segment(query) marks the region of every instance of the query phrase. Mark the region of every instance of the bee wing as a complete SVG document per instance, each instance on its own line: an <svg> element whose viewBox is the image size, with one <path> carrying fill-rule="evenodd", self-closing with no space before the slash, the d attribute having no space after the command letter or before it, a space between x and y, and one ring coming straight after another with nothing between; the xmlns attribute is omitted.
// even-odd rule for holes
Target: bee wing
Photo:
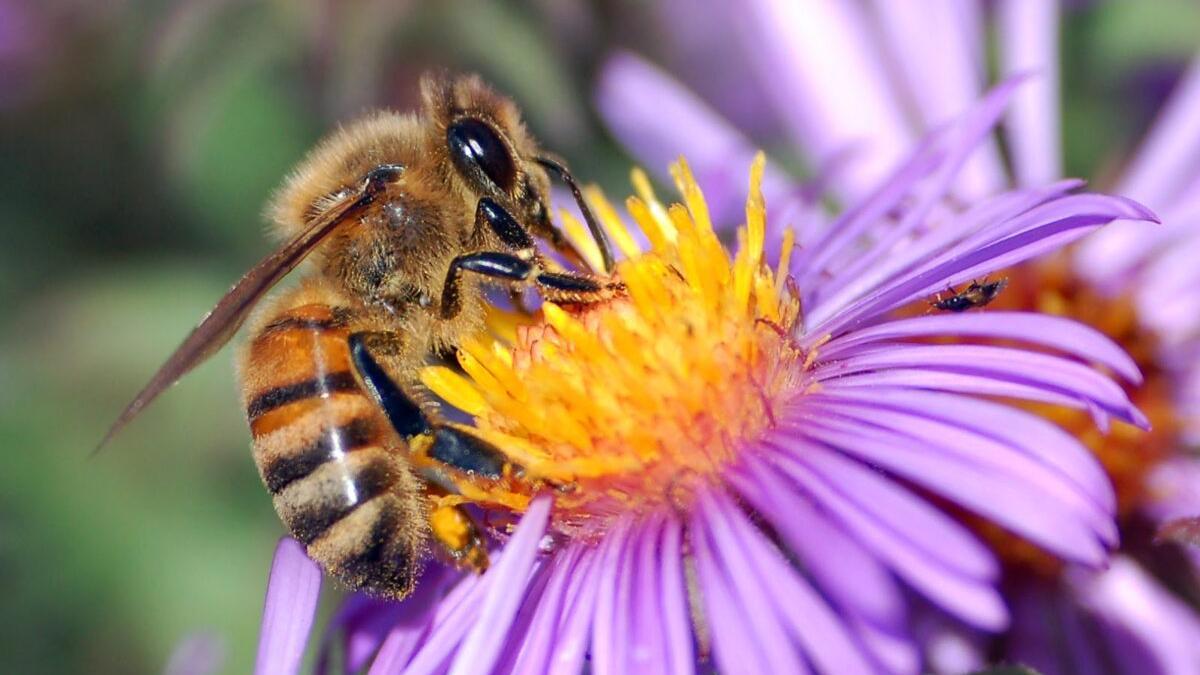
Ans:
<svg viewBox="0 0 1200 675"><path fill-rule="evenodd" d="M214 354L231 339L258 301L279 281L297 266L315 247L344 224L351 222L348 217L371 201L378 188L369 180L363 187L347 195L319 216L299 235L258 263L239 280L201 321L122 412L93 451L93 455L101 449L126 425L150 403L188 372Z"/></svg>

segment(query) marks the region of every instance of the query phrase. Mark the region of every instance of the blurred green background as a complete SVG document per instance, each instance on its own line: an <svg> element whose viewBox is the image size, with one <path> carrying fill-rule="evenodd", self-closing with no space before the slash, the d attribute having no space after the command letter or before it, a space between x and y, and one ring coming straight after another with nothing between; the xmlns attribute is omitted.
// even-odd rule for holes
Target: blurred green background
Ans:
<svg viewBox="0 0 1200 675"><path fill-rule="evenodd" d="M615 47L631 47L673 69L687 69L685 53L662 13L632 2L457 0L424 4L400 0L190 1L0 0L0 331L0 626L0 672L160 672L179 641L199 632L213 635L224 651L228 673L250 670L270 554L281 531L251 463L228 352L224 352L167 395L94 461L85 457L117 412L233 280L268 249L259 213L266 195L325 128L372 106L412 107L417 76L429 66L476 70L517 99L543 143L568 157L579 174L623 195L628 162L590 111L591 84L597 64ZM1192 1L1073 2L1064 22L1067 168L1072 175L1104 174L1134 142L1196 46L1200 11Z"/></svg>

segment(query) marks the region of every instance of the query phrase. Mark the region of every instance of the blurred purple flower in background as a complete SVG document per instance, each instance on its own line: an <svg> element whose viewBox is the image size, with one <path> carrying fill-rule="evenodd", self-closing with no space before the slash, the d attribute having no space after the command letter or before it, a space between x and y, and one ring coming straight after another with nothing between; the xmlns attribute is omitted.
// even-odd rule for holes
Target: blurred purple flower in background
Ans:
<svg viewBox="0 0 1200 675"><path fill-rule="evenodd" d="M1006 189L1044 186L1062 175L1059 93L1059 5L1041 0L940 0L928 3L783 1L730 2L708 1L695 29L722 35L718 50L749 63L760 87L726 92L755 99L760 119L740 129L714 110L727 110L716 97L709 104L661 70L629 52L615 55L601 73L596 102L611 130L638 159L656 169L686 150L707 193L720 197L736 189L726 169L751 152L762 129L777 128L837 199L853 203L878 177L893 169L923 131L935 128L968 106L987 87L988 44L995 44L999 77L1029 72L1033 77L1017 93L1002 126L1007 153L1003 156L995 139L979 146L953 184L954 199L971 200ZM1162 227L1123 222L1087 238L1064 260L1043 261L1013 270L1006 306L1052 312L1091 322L1135 353L1149 380L1129 392L1156 424L1153 437L1118 429L1103 439L1070 424L1100 457L1117 485L1125 555L1103 574L1070 569L1037 576L1018 563L1006 566L1006 587L1015 628L999 643L977 638L967 657L945 665L945 670L968 669L990 658L1017 659L1047 673L1095 672L1101 662L1119 672L1200 672L1200 621L1195 612L1197 570L1181 564L1179 553L1151 543L1149 533L1167 518L1200 513L1200 487L1170 476L1197 474L1192 449L1200 438L1200 214L1200 56L1180 80L1138 152L1131 157L1112 190L1151 206L1163 219ZM770 183L783 196L792 182L781 176ZM713 212L732 217L734 205L717 203ZM680 71L683 78L702 82L705 73ZM652 113L664 109L674 112L669 120Z"/></svg>
<svg viewBox="0 0 1200 675"><path fill-rule="evenodd" d="M1104 427L1112 418L1140 426L1146 421L1119 386L1092 363L1132 383L1141 382L1136 364L1106 336L1072 320L1023 312L897 315L940 291L1058 249L1113 220L1153 218L1143 207L1122 198L1080 193L1072 180L1003 193L966 205L947 200L1020 84L1010 81L919 143L886 177L828 222L784 173L753 174L736 258L726 254L712 231L708 206L685 168L675 174L688 207L665 208L638 180L639 196L626 204L653 249L644 254L613 209L597 209L627 258L619 268L631 299L577 318L551 311L533 336L468 352L481 362L495 352L513 355L486 365L492 376L437 393L475 414L477 427L548 452L545 470L575 471L572 491L531 496L530 505L488 572L478 578L431 569L414 596L397 605L350 597L329 630L342 636L342 667L354 672L375 652L371 673L582 672L586 660L595 673L689 672L714 665L722 672L918 672L921 658L909 626L910 596L980 630L1003 630L1009 623L994 555L954 516L964 513L1015 532L1073 564L1099 568L1116 542L1115 496L1100 465L1081 442L1033 413L989 399L1000 397L1082 409ZM259 672L294 672L316 607L319 573L287 540L278 551L267 596ZM700 141L738 139L727 129L722 136L693 137L704 166L701 181L752 161L745 144L730 143L725 159ZM796 250L767 227L759 186L796 213L814 218L795 234ZM688 123L689 108L650 86L626 103L665 116L652 124ZM550 426L539 422L547 409L567 412ZM784 261L777 272L759 264L769 254ZM714 195L732 199L737 191L726 184ZM521 394L507 393L505 383L520 382Z"/></svg>

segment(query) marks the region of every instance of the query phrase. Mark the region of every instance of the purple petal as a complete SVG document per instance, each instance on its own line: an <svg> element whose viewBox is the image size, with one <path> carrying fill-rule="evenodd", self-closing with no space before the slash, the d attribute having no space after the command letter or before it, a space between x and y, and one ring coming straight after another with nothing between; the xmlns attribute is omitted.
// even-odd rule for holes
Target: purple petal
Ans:
<svg viewBox="0 0 1200 675"><path fill-rule="evenodd" d="M1155 669L1140 672L1178 673L1193 672L1200 661L1200 623L1193 610L1160 585L1134 561L1122 556L1114 559L1111 567L1103 572L1073 579L1072 584L1081 602L1105 622L1119 626L1137 641L1151 659Z"/></svg>
<svg viewBox="0 0 1200 675"><path fill-rule="evenodd" d="M844 390L840 381L826 388L825 392L836 398L842 414L847 414L846 406L857 408L862 419L870 421L887 411L897 411L911 416L929 418L963 428L999 442L1055 470L1060 478L1071 483L1094 501L1104 514L1111 514L1115 509L1116 497L1107 475L1090 451L1073 436L1043 418L1004 404L934 392L878 386L869 392ZM1012 463L1002 458L997 469L1005 472Z"/></svg>
<svg viewBox="0 0 1200 675"><path fill-rule="evenodd" d="M921 655L912 637L905 632L899 633L894 629L885 629L854 617L848 617L852 627L859 639L883 672L898 675L914 675L920 671Z"/></svg>
<svg viewBox="0 0 1200 675"><path fill-rule="evenodd" d="M765 483L759 482L751 471L740 470L731 472L728 479L746 501L775 528L821 589L848 614L859 615L876 624L896 628L902 627L905 620L904 600L892 575L853 538L815 508L811 502L799 496L794 488L776 479Z"/></svg>
<svg viewBox="0 0 1200 675"><path fill-rule="evenodd" d="M1022 312L1003 312L997 311L974 314L938 314L893 321L865 328L835 339L821 348L821 359L832 361L844 356L851 347L878 342L920 337L954 336L1017 340L1054 348L1070 355L1106 366L1133 384L1140 384L1143 379L1135 362L1119 345L1102 333L1080 322L1061 317Z"/></svg>
<svg viewBox="0 0 1200 675"><path fill-rule="evenodd" d="M892 170L912 144L912 135L875 46L867 18L855 3L835 3L814 1L758 0L746 3L740 13L759 78L797 143L814 165L823 167L848 150L855 155L833 183L836 192L852 201L873 187L880 178Z"/></svg>
<svg viewBox="0 0 1200 675"><path fill-rule="evenodd" d="M1200 108L1200 56L1198 56L1172 94L1117 188L1118 192L1155 206L1168 206L1181 189L1195 178L1200 169L1200 117L1195 111Z"/></svg>
<svg viewBox="0 0 1200 675"><path fill-rule="evenodd" d="M1021 73L1032 73L1036 76L1014 99L1006 124L1016 183L1021 186L1041 185L1062 176L1058 61L1059 3L1040 0L1007 0L995 5L1000 45L1001 74L1006 77Z"/></svg>
<svg viewBox="0 0 1200 675"><path fill-rule="evenodd" d="M465 635L463 643L457 653L450 672L454 675L465 675L482 670L490 670L504 643L507 631L525 595L525 589L538 554L538 545L544 535L552 503L552 498L543 496L534 499L523 516L512 538L505 544L503 556L487 573L487 590L475 626Z"/></svg>
<svg viewBox="0 0 1200 675"><path fill-rule="evenodd" d="M757 151L756 146L682 85L642 59L630 53L619 53L609 59L602 68L596 94L597 108L612 133L653 174L670 183L668 165L685 155L718 225L730 225L741 221L745 200L745 173ZM769 164L764 175L763 192L768 204L781 204L796 192L794 181Z"/></svg>
<svg viewBox="0 0 1200 675"><path fill-rule="evenodd" d="M919 159L929 155L936 163L931 166L927 182L914 185L913 203L905 208L899 222L880 232L868 248L862 251L861 243L847 238L847 233L837 232L826 241L816 243L818 251L815 259L821 268L841 246L852 245L858 249L853 259L838 272L840 280L856 279L880 263L887 264L897 244L907 238L941 202L966 159L993 125L1020 81L1014 80L996 87L972 110L947 127L944 132L931 135L922 148L915 153L911 163L885 182L884 188L869 198L864 204L864 214L884 205L894 194L887 187L906 189L919 176L912 170L920 165ZM820 324L834 308L843 306L870 286L850 285L807 311L814 325ZM814 263L802 257L796 259L793 269L801 269ZM827 281L837 287L848 285L845 281ZM810 280L801 277L802 285Z"/></svg>
<svg viewBox="0 0 1200 675"><path fill-rule="evenodd" d="M630 671L652 672L670 672L664 641L662 626L664 616L669 610L663 607L660 598L663 582L659 557L660 541L663 528L663 517L654 515L638 526L638 531L632 536L638 548L630 554L632 596L629 603L629 614L623 622L629 646Z"/></svg>
<svg viewBox="0 0 1200 675"><path fill-rule="evenodd" d="M756 589L752 591L747 575L752 573L745 569L740 559L733 560L739 565L731 568L728 556L731 552L728 545L718 541L709 528L714 515L709 512L713 507L711 500L701 497L692 514L689 530L698 577L699 591L703 600L717 665L723 673L765 673L772 672L805 673L807 669L796 653L767 605L767 601Z"/></svg>
<svg viewBox="0 0 1200 675"><path fill-rule="evenodd" d="M315 616L323 574L319 567L308 558L302 545L293 539L285 537L277 545L267 589L255 669L255 673L294 673L299 671Z"/></svg>
<svg viewBox="0 0 1200 675"><path fill-rule="evenodd" d="M986 629L1001 630L1007 623L1007 614L1001 599L987 581L958 576L940 562L940 555L930 559L929 553L916 545L910 537L921 537L919 532L903 532L890 529L862 511L862 503L834 490L804 467L793 464L789 467L788 476L867 548L917 590L950 613L968 622ZM796 493L795 487L789 489L781 484L782 478L757 462L748 462L747 467L761 484L772 486L771 491L780 496ZM854 495L861 500L864 496Z"/></svg>
<svg viewBox="0 0 1200 675"><path fill-rule="evenodd" d="M955 0L927 0L917 9L902 3L875 0L872 4L890 51L886 56L895 64L908 93L908 99L914 103L926 129L935 128L970 108L984 88L985 67L982 11L978 3ZM959 178L959 187L966 195L974 197L995 192L1005 186L1006 178L994 143L989 142L980 146L972 155Z"/></svg>
<svg viewBox="0 0 1200 675"><path fill-rule="evenodd" d="M880 387L888 387L896 389L917 390L973 394L984 396L1004 397L1050 404L1092 412L1094 406L1073 396L1047 390L1041 387L1019 382L999 380L990 375L970 373L934 371L920 368L892 368L885 371L872 372L843 376L826 383L826 387L833 385L840 389L874 389Z"/></svg>
<svg viewBox="0 0 1200 675"><path fill-rule="evenodd" d="M548 672L554 675L577 675L582 669L589 642L599 588L598 580L603 569L602 562L603 558L601 550L590 548L581 553L579 568L572 575L564 613L558 626L552 661Z"/></svg>
<svg viewBox="0 0 1200 675"><path fill-rule="evenodd" d="M826 268L809 271L808 276L800 277L802 284L817 284L806 300L807 306L834 305L830 298L840 298L837 303L843 304L864 295L922 264L928 265L930 260L954 250L966 251L1016 232L1028 224L1018 217L1038 206L1060 198L1081 185L1080 181L1062 181L1040 188L1013 191L975 202L972 206L961 212L950 210L944 205L932 212L928 222L914 223L923 228L917 238L886 251L887 256L866 267L858 257L858 251L852 252L848 260ZM889 241L879 237L883 230L894 231L891 218L884 217L874 226L878 232L871 234L873 247L885 247Z"/></svg>
<svg viewBox="0 0 1200 675"><path fill-rule="evenodd" d="M819 381L832 380L841 375L894 368L925 368L935 371L966 372L1012 380L1075 396L1081 400L1093 402L1112 415L1136 425L1146 427L1145 417L1135 408L1122 388L1098 371L1072 360L1052 355L1011 348L986 345L955 344L935 345L910 345L904 344L859 353L830 364L823 364L816 373Z"/></svg>
<svg viewBox="0 0 1200 675"><path fill-rule="evenodd" d="M1121 198L1096 195L1075 195L1032 210L1024 217L1035 222L1033 226L1021 232L982 246L949 252L920 270L895 280L886 291L866 297L831 315L831 309L822 313L830 319L823 325L819 324L816 317L809 333L813 335L836 334L918 299L928 296L951 285L986 276L999 270L1064 246L1106 223L1122 218L1152 219L1153 215L1137 204ZM836 305L832 299L827 305Z"/></svg>
<svg viewBox="0 0 1200 675"><path fill-rule="evenodd" d="M582 553L582 547L573 546L555 556L550 565L550 576L536 609L525 637L520 646L520 650L509 672L546 672L555 641L555 633L567 600L569 583L577 569L577 565Z"/></svg>
<svg viewBox="0 0 1200 675"><path fill-rule="evenodd" d="M661 551L661 574L660 597L663 627L669 664L666 672L685 672L695 663L691 622L683 569L682 524L674 518L668 518L664 526Z"/></svg>
<svg viewBox="0 0 1200 675"><path fill-rule="evenodd" d="M627 669L626 636L621 630L624 626L621 615L630 602L632 574L630 562L633 552L634 538L630 536L631 522L627 516L606 533L598 581L599 587L592 630L592 666L599 675L622 673Z"/></svg>
<svg viewBox="0 0 1200 675"><path fill-rule="evenodd" d="M435 606L433 618L424 625L397 625L384 641L369 671L370 675L385 675L398 672L409 674L440 673L446 670L449 659L478 614L478 607L487 588L482 576L468 575L462 577L452 590Z"/></svg>
<svg viewBox="0 0 1200 675"><path fill-rule="evenodd" d="M1078 512L1076 505L1067 506L1053 496L1006 476L1000 477L977 456L967 458L956 456L957 446L936 444L927 437L907 437L895 430L866 427L860 420L813 419L808 421L804 434L867 462L872 463L958 503L1033 541L1064 558L1095 566L1103 563L1106 554L1092 529L1101 526L1096 520ZM909 424L917 427L920 423L910 419Z"/></svg>
<svg viewBox="0 0 1200 675"><path fill-rule="evenodd" d="M727 557L743 557L755 574L748 581L753 584L757 581L758 589L774 606L777 618L790 628L792 636L803 648L816 668L821 672L836 673L870 673L874 670L863 656L863 649L828 605L785 560L780 553L763 535L747 521L745 515L724 496L717 496L713 514L712 532L728 549Z"/></svg>
<svg viewBox="0 0 1200 675"><path fill-rule="evenodd" d="M856 461L816 445L806 444L787 451L787 457L776 460L788 472L791 459L795 458L833 489L854 500L862 511L884 526L897 532L920 533L911 537L913 545L957 574L980 579L996 579L999 571L993 553L962 525L897 483ZM788 439L779 439L778 447L788 447Z"/></svg>

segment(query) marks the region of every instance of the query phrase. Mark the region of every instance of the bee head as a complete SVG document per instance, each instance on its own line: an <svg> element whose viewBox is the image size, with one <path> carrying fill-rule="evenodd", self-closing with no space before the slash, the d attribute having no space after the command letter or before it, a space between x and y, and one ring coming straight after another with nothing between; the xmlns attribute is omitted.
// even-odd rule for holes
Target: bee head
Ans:
<svg viewBox="0 0 1200 675"><path fill-rule="evenodd" d="M474 201L483 196L497 198L511 207L518 219L530 225L548 222L549 177L536 160L540 153L537 143L526 129L515 104L491 88L476 75L447 76L443 75L426 75L421 85L425 114L434 121L434 129L431 151L445 153L453 174L449 179L460 184Z"/></svg>

